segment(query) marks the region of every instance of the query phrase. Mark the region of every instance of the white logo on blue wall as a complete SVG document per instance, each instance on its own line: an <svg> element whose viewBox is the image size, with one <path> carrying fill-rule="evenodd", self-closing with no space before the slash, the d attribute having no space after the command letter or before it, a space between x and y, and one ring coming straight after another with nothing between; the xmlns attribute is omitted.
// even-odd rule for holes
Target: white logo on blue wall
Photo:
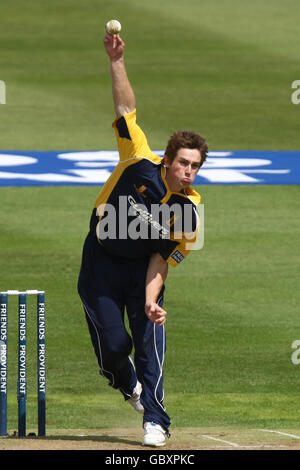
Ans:
<svg viewBox="0 0 300 470"><path fill-rule="evenodd" d="M0 156L0 185L4 186L25 185L66 185L89 184L100 185L105 183L118 163L119 156L117 151L71 151L67 152L47 151L40 152L36 151L21 152L17 151L1 151ZM300 151L288 151L284 152L274 151L210 151L206 161L199 171L194 184L300 184ZM163 156L164 151L160 150L156 154Z"/></svg>
<svg viewBox="0 0 300 470"><path fill-rule="evenodd" d="M6 85L4 81L2 80L0 80L0 104L6 104Z"/></svg>

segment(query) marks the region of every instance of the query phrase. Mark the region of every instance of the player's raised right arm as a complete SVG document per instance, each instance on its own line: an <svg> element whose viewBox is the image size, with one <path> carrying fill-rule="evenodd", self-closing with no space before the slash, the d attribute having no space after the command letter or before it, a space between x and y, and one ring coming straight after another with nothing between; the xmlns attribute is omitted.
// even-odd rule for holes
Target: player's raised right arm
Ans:
<svg viewBox="0 0 300 470"><path fill-rule="evenodd" d="M136 106L135 96L128 78L124 61L124 52L125 44L118 34L110 35L112 34L107 33L103 40L105 48L110 60L110 68L112 80L112 91L116 116L117 119L125 114L134 110Z"/></svg>

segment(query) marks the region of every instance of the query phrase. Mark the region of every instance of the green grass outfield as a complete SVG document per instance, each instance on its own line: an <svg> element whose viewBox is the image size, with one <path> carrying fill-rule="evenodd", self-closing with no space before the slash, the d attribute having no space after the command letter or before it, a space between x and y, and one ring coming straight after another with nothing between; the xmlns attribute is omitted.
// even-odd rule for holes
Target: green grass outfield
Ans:
<svg viewBox="0 0 300 470"><path fill-rule="evenodd" d="M115 149L114 135L109 123L114 119L107 59L101 43L105 21L115 17L122 21L128 70L137 98L138 114L153 149L163 148L170 134L177 128L190 128L205 134L212 150L258 149L299 149L299 108L291 103L291 83L299 78L299 2L295 0L248 1L238 0L139 1L65 0L11 0L1 5L0 52L0 80L6 81L7 105L0 105L0 149L22 150ZM291 363L292 342L300 337L299 302L299 186L204 186L199 189L205 205L205 244L203 250L191 254L181 266L169 272L166 295L168 348L165 363L165 404L175 426L299 427L300 366ZM99 187L0 188L0 289L42 288L47 292L47 429L139 426L141 420L99 376L76 286L83 241L87 231L90 213L99 190ZM9 430L17 428L16 381L17 357L16 311L11 304L10 314L9 389ZM32 362L28 398L28 427L35 425L35 339L32 332L28 355Z"/></svg>
<svg viewBox="0 0 300 470"><path fill-rule="evenodd" d="M190 128L203 132L213 149L299 149L299 108L291 103L291 83L299 77L299 24L300 6L298 0L228 0L221 2L217 0L153 0L149 1L131 0L27 0L12 0L1 3L0 54L0 79L7 83L7 104L0 107L1 149L110 149L112 145L110 125L113 115L107 57L102 45L106 20L117 16L123 24L123 36L126 43L126 61L129 75L135 90L140 119L147 130L152 148L161 148L176 128Z"/></svg>

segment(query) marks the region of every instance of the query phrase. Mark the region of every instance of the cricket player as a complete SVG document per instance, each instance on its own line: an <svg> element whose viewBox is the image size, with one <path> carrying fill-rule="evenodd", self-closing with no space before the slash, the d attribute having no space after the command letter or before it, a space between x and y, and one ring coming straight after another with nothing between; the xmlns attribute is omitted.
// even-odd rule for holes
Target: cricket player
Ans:
<svg viewBox="0 0 300 470"><path fill-rule="evenodd" d="M91 214L90 229L83 247L82 262L78 282L78 291L83 304L94 350L97 357L101 375L107 378L110 386L119 390L127 402L131 404L137 412L143 414L144 439L142 444L152 446L164 446L169 435L170 419L164 406L163 367L166 345L165 325L167 312L163 309L163 297L169 264L174 268L185 259L195 241L199 223L196 207L200 202L200 195L190 187L207 156L208 148L204 138L192 131L178 131L170 138L163 159L150 150L146 137L136 121L136 107L135 96L127 75L124 62L124 52L125 44L119 35L105 34L104 46L109 57L113 99L116 117L112 125L115 131L120 159L115 169L101 190ZM125 310L129 319L130 335L124 324ZM129 357L134 345L134 361Z"/></svg>

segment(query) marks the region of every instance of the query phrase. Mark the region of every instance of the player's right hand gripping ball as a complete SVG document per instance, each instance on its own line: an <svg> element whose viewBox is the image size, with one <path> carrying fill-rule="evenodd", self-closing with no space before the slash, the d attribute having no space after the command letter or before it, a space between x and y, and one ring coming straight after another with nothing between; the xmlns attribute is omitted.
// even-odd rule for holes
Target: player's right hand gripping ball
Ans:
<svg viewBox="0 0 300 470"><path fill-rule="evenodd" d="M118 34L121 30L121 25L119 21L117 20L111 20L107 22L105 26L106 30L109 34Z"/></svg>

